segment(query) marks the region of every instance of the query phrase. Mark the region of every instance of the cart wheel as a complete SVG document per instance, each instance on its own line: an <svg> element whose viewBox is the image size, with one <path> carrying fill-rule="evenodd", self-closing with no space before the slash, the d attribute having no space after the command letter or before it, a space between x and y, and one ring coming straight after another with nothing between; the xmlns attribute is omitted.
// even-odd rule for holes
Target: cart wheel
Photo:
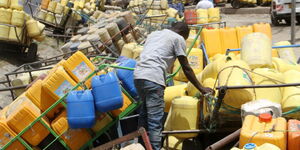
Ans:
<svg viewBox="0 0 300 150"><path fill-rule="evenodd" d="M23 59L25 62L31 62L35 61L37 57L37 53L38 45L35 43L31 43L29 47L28 46L28 50L27 53L24 54Z"/></svg>
<svg viewBox="0 0 300 150"><path fill-rule="evenodd" d="M231 2L231 6L236 9L239 9L240 7L240 1L238 0L232 0Z"/></svg>

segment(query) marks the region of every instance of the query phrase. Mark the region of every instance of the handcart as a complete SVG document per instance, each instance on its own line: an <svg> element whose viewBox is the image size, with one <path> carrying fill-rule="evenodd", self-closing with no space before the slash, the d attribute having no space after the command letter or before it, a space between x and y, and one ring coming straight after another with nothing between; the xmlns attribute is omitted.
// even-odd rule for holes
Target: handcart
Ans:
<svg viewBox="0 0 300 150"><path fill-rule="evenodd" d="M16 32L14 32L17 39L0 39L0 44L2 52L3 51L9 52L13 52L24 61L27 62L31 62L35 60L37 55L37 51L38 47L36 43L34 43L32 39L28 37L27 38L27 34L26 25L24 24L21 30L22 30L21 33L17 33L17 27L13 25L7 24L3 24L1 23L0 25L2 26L6 26L9 28L14 30Z"/></svg>

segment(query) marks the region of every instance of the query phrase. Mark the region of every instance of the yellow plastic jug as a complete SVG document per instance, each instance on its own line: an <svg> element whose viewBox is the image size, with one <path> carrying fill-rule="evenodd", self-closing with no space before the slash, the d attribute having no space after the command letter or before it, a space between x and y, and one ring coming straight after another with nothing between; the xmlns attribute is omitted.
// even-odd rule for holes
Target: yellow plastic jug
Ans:
<svg viewBox="0 0 300 150"><path fill-rule="evenodd" d="M18 133L20 132L36 119L41 115L41 111L23 94L24 95L19 96L15 101L8 106L9 107L6 114L7 121L7 125L15 132ZM22 138L26 140L30 145L37 146L49 133L49 132L45 126L44 126L39 122L37 122L28 130L22 135ZM43 117L42 120L43 121L49 126L47 117Z"/></svg>
<svg viewBox="0 0 300 150"><path fill-rule="evenodd" d="M16 10L21 10L19 11L23 10L24 0L10 0L10 8Z"/></svg>
<svg viewBox="0 0 300 150"><path fill-rule="evenodd" d="M54 12L57 4L57 1L50 1L48 6L47 10L51 12Z"/></svg>
<svg viewBox="0 0 300 150"><path fill-rule="evenodd" d="M164 92L165 109L164 110L165 112L169 112L172 102L175 98L183 96L186 96L186 92L185 90L187 86L187 84L181 84L183 85L172 86L166 87L165 91Z"/></svg>
<svg viewBox="0 0 300 150"><path fill-rule="evenodd" d="M44 10L40 10L38 13L37 17L42 20L45 20L47 13L48 12Z"/></svg>
<svg viewBox="0 0 300 150"><path fill-rule="evenodd" d="M179 139L174 136L170 135L168 138L168 148L166 142L167 139L165 139L163 148L164 147L165 149L169 148L167 149L176 150L182 150L183 143L183 139Z"/></svg>
<svg viewBox="0 0 300 150"><path fill-rule="evenodd" d="M61 135L62 135L61 137L66 144L70 147L71 150L76 150L78 149L91 139L91 137L89 133L88 133L86 129L70 129L68 124L66 111L64 111L51 123L51 127L55 132L56 134Z"/></svg>
<svg viewBox="0 0 300 150"><path fill-rule="evenodd" d="M68 2L68 0L61 0L60 4L63 6L66 6Z"/></svg>
<svg viewBox="0 0 300 150"><path fill-rule="evenodd" d="M269 23L255 23L257 24L253 24L253 32L259 32L263 33L267 35L272 42L272 32L271 27Z"/></svg>
<svg viewBox="0 0 300 150"><path fill-rule="evenodd" d="M114 117L116 117L124 111L127 109L125 108L129 108L127 107L132 103L130 99L129 100L128 96L123 93L122 92L123 100L123 106L121 108L114 110L111 112Z"/></svg>
<svg viewBox="0 0 300 150"><path fill-rule="evenodd" d="M238 43L237 35L236 33L236 29L234 28L220 28L220 33L222 48L223 51L226 51L228 49L236 49L240 47ZM238 52L233 52L236 53L240 53Z"/></svg>
<svg viewBox="0 0 300 150"><path fill-rule="evenodd" d="M12 14L11 25L14 25L18 27L22 27L24 25L24 21L25 15L24 11L13 10Z"/></svg>
<svg viewBox="0 0 300 150"><path fill-rule="evenodd" d="M10 24L11 22L12 10L10 9L0 8L0 23L6 24Z"/></svg>
<svg viewBox="0 0 300 150"><path fill-rule="evenodd" d="M232 60L223 65L219 74L218 82L218 86L232 86L249 85L253 85L253 84L249 75L247 71L242 69L245 69L250 70L249 66L244 61L238 60ZM235 89L231 90L227 90L223 102L226 106L227 105L231 106L235 108L240 108L242 104L243 104L252 100L253 100L253 89Z"/></svg>
<svg viewBox="0 0 300 150"><path fill-rule="evenodd" d="M292 48L278 48L280 49L276 49L278 50L278 54L280 58L292 63L296 64L297 63L296 56L295 57L294 49ZM280 41L282 42L278 42L273 45L278 46L291 45L289 41Z"/></svg>
<svg viewBox="0 0 300 150"><path fill-rule="evenodd" d="M39 36L41 33L38 27L38 22L36 20L32 19L31 19L27 21L26 22L26 27L28 32L28 36L31 37Z"/></svg>
<svg viewBox="0 0 300 150"><path fill-rule="evenodd" d="M271 85L280 84L284 83L284 78L282 74L275 70L267 68L258 68L253 70L255 72L252 74L252 78L256 86L257 85ZM255 95L256 100L262 99L266 99L273 102L278 103L280 104L282 99L282 93L281 88L259 88L255 89Z"/></svg>
<svg viewBox="0 0 300 150"><path fill-rule="evenodd" d="M194 130L199 129L199 109L199 102L200 101L195 98L187 96L184 96L177 98L172 101L172 105L166 121L164 126L165 130ZM186 134L174 134L173 136L177 137L178 138L191 138L197 136L197 133L190 133Z"/></svg>
<svg viewBox="0 0 300 150"><path fill-rule="evenodd" d="M218 8L209 8L208 11L209 22L219 22L220 20L220 9Z"/></svg>
<svg viewBox="0 0 300 150"><path fill-rule="evenodd" d="M53 104L57 101L49 95L42 86L42 80L38 80L26 91L26 95L40 110L44 112L46 110ZM59 105L58 105L46 114L46 115L49 119L53 119L54 118L56 114L58 114L63 107L60 103Z"/></svg>
<svg viewBox="0 0 300 150"><path fill-rule="evenodd" d="M283 90L282 108L282 109L284 113L300 106L299 102L300 98L300 90L298 87L294 87L293 86L289 87L284 87ZM299 71L294 70L291 70L287 71L283 74L285 83L299 83L300 81L299 77L300 73ZM297 112L293 113L286 116L292 118L296 119L300 119L299 112Z"/></svg>
<svg viewBox="0 0 300 150"><path fill-rule="evenodd" d="M139 45L137 45L135 49L133 51L133 59L138 59L140 55L143 50L143 46Z"/></svg>
<svg viewBox="0 0 300 150"><path fill-rule="evenodd" d="M201 49L197 48L192 48L189 55L187 56L188 60L189 63L195 74L196 74L200 73L203 69L203 53ZM182 69L180 69L179 73L177 74L179 74L177 78L174 78L180 81L188 81L188 80L185 75ZM175 69L177 69L176 67Z"/></svg>
<svg viewBox="0 0 300 150"><path fill-rule="evenodd" d="M7 40L9 36L10 27L5 25L0 25L0 40Z"/></svg>
<svg viewBox="0 0 300 150"><path fill-rule="evenodd" d="M41 3L41 8L43 9L47 9L50 1L52 0L42 0Z"/></svg>
<svg viewBox="0 0 300 150"><path fill-rule="evenodd" d="M57 4L54 12L57 14L62 14L64 9L64 6L62 4L58 3Z"/></svg>
<svg viewBox="0 0 300 150"><path fill-rule="evenodd" d="M201 38L203 41L205 45L208 56L211 57L219 53L221 54L225 54L225 52L226 51L222 50L222 47L219 29L206 29L204 28L201 33Z"/></svg>
<svg viewBox="0 0 300 150"><path fill-rule="evenodd" d="M241 47L243 37L247 35L248 34L252 33L253 31L252 26L242 26L240 27L236 27L238 41L238 45Z"/></svg>
<svg viewBox="0 0 300 150"><path fill-rule="evenodd" d="M124 56L129 58L133 58L134 52L133 54L133 49L135 49L137 45L136 43L127 43L129 44L125 44L123 48L122 47L121 56Z"/></svg>
<svg viewBox="0 0 300 150"><path fill-rule="evenodd" d="M75 53L70 57L69 57L63 65L65 69L68 73L76 82L80 82L84 80L87 76L93 72L96 68L93 64L82 52L79 51ZM85 84L89 89L91 85L91 81L92 77L86 81Z"/></svg>
<svg viewBox="0 0 300 150"><path fill-rule="evenodd" d="M275 145L269 143L265 143L260 146L256 146L255 150L280 150L280 148ZM243 148L241 149L240 149L235 147L230 149L231 150L250 150L248 149Z"/></svg>
<svg viewBox="0 0 300 150"><path fill-rule="evenodd" d="M72 89L77 84L67 73L63 68L64 67L58 66L55 71L45 79L42 85L49 94L50 95L56 100L58 100ZM80 87L77 89L81 89Z"/></svg>
<svg viewBox="0 0 300 150"><path fill-rule="evenodd" d="M45 21L51 23L53 23L54 19L54 17L53 13L49 12L46 14L46 16Z"/></svg>
<svg viewBox="0 0 300 150"><path fill-rule="evenodd" d="M283 73L290 70L295 70L300 71L300 65L296 64L292 62L289 62L279 58L274 57L272 58L272 62L274 69L275 69L280 72Z"/></svg>
<svg viewBox="0 0 300 150"><path fill-rule="evenodd" d="M242 60L244 60L250 67L252 69L264 67L271 67L272 65L272 47L270 39L264 34L262 33L253 33L245 36L242 41L241 56Z"/></svg>
<svg viewBox="0 0 300 150"><path fill-rule="evenodd" d="M198 9L196 10L197 16L197 24L203 24L208 23L208 10L206 9Z"/></svg>
<svg viewBox="0 0 300 150"><path fill-rule="evenodd" d="M272 49L272 57L279 57L278 54L278 53L277 49Z"/></svg>
<svg viewBox="0 0 300 150"><path fill-rule="evenodd" d="M166 15L167 13L168 17L176 18L176 17L178 13L179 12L175 9L173 8L168 8L166 11Z"/></svg>
<svg viewBox="0 0 300 150"><path fill-rule="evenodd" d="M23 28L19 27L14 28L16 27L10 27L9 34L8 40L9 39L11 41L18 41L22 42L22 29Z"/></svg>
<svg viewBox="0 0 300 150"><path fill-rule="evenodd" d="M96 115L97 118L95 119L97 119L95 125L91 128L95 133L96 131L96 133L102 129L108 124L114 120L107 114L105 113L99 113L99 111Z"/></svg>
<svg viewBox="0 0 300 150"><path fill-rule="evenodd" d="M0 7L8 8L9 6L9 0L0 0Z"/></svg>
<svg viewBox="0 0 300 150"><path fill-rule="evenodd" d="M189 48L191 48L189 47L193 44L192 43L196 37L197 31L195 30L190 30L189 36L187 40L186 41L186 47ZM200 44L200 43L199 36L195 43L193 47L194 48L198 48Z"/></svg>
<svg viewBox="0 0 300 150"><path fill-rule="evenodd" d="M239 144L240 148L244 147L245 144L250 143L248 142L254 143L258 146L263 145L261 144L268 143L273 144L277 146L282 150L286 150L287 138L286 132L282 132L270 131L271 129L283 131L287 130L287 123L285 119L285 118L280 117L275 119L269 114L262 114L258 117L251 115L249 115L245 117L241 131L240 136ZM265 131L269 131L271 132L263 132Z"/></svg>
<svg viewBox="0 0 300 150"><path fill-rule="evenodd" d="M1 150L2 148L2 147L8 143L12 138L16 136L16 133L8 127L8 126L5 120L1 119L0 122L0 140L1 138L0 145ZM6 148L9 150L25 150L25 147L17 140L15 141L11 144L11 145Z"/></svg>

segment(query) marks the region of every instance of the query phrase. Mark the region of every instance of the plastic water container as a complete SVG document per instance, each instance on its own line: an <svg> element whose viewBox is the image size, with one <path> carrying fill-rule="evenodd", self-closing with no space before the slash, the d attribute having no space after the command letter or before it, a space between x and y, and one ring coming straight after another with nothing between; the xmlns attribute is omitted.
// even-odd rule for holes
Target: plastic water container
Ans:
<svg viewBox="0 0 300 150"><path fill-rule="evenodd" d="M7 121L7 125L16 133L20 132L36 119L41 115L41 111L23 94L23 95L19 96L15 101L8 106L9 107L6 114ZM22 135L22 138L26 140L30 145L37 146L49 133L49 132L45 126L44 126L39 122L37 122L28 130ZM49 126L47 117L43 117L42 120L43 121Z"/></svg>
<svg viewBox="0 0 300 150"><path fill-rule="evenodd" d="M94 96L96 108L96 110L102 112L106 112L117 109L121 108L123 104L123 99L121 89L119 83L119 81L115 73L113 72L109 72L109 73L98 76L93 77L92 80L92 91Z"/></svg>
<svg viewBox="0 0 300 150"><path fill-rule="evenodd" d="M10 8L16 10L21 10L19 11L23 10L24 2L24 0L10 0Z"/></svg>
<svg viewBox="0 0 300 150"><path fill-rule="evenodd" d="M225 54L225 51L223 50L222 49L220 34L220 30L218 29L203 29L201 34L201 38L203 41L205 45L206 50L209 57L212 57L217 54Z"/></svg>
<svg viewBox="0 0 300 150"><path fill-rule="evenodd" d="M18 27L22 27L24 25L24 21L25 15L24 11L13 10L12 14L11 25L14 25Z"/></svg>
<svg viewBox="0 0 300 150"><path fill-rule="evenodd" d="M128 96L123 93L122 92L123 100L123 106L119 109L114 110L111 112L114 117L116 117L124 111L125 111L128 106L132 103L130 99L129 100Z"/></svg>
<svg viewBox="0 0 300 150"><path fill-rule="evenodd" d="M170 135L168 138L168 147L167 146L166 141L167 139L165 139L163 147L166 149L169 148L169 149L176 150L182 150L183 144L183 139L179 139L174 136Z"/></svg>
<svg viewBox="0 0 300 150"><path fill-rule="evenodd" d="M257 144L252 143L249 143L245 144L244 148L240 149L235 147L230 149L231 150L280 150L280 148L278 148L278 147L274 145L269 143L265 143L260 146L255 145Z"/></svg>
<svg viewBox="0 0 300 150"><path fill-rule="evenodd" d="M24 41L22 39L23 36L22 35L22 29L23 28L19 27L14 28L16 27L10 27L9 34L8 40L9 39L11 41L16 41L20 40L20 42Z"/></svg>
<svg viewBox="0 0 300 150"><path fill-rule="evenodd" d="M287 112L296 108L300 106L299 100L300 96L300 89L297 87L292 86L290 87L285 87L283 88L283 92L282 107L283 112ZM286 84L293 83L299 83L300 81L300 80L298 77L300 74L300 72L295 70L288 70L290 71L286 71L283 75L284 75L284 83L288 83ZM286 115L288 116L287 117L295 119L300 119L299 112L295 112L291 114Z"/></svg>
<svg viewBox="0 0 300 150"><path fill-rule="evenodd" d="M233 86L248 85L252 85L252 83L249 74L248 76L248 72L244 71L245 68L246 70L250 70L249 66L243 61L239 60L231 60L233 61L228 61L222 68L220 73L219 71L218 85L221 86ZM225 104L235 108L240 108L242 104L243 104L252 100L253 100L253 94L254 90L252 89L236 89L232 90L227 90L227 92L223 100ZM236 66L241 67L239 68L235 67L233 66ZM242 69L240 69L240 68L244 68Z"/></svg>
<svg viewBox="0 0 300 150"><path fill-rule="evenodd" d="M37 15L39 19L44 20L45 20L47 13L48 12L44 10L40 10L38 13L38 15Z"/></svg>
<svg viewBox="0 0 300 150"><path fill-rule="evenodd" d="M49 12L48 12L45 19L46 22L53 23L54 21L54 17L53 13Z"/></svg>
<svg viewBox="0 0 300 150"><path fill-rule="evenodd" d="M238 41L238 45L241 46L242 42L242 40L244 37L245 36L248 34L252 33L253 31L253 30L252 26L243 26L239 27L236 27Z"/></svg>
<svg viewBox="0 0 300 150"><path fill-rule="evenodd" d="M48 6L47 10L51 12L54 12L57 4L57 1L50 1Z"/></svg>
<svg viewBox="0 0 300 150"><path fill-rule="evenodd" d="M208 18L209 22L219 22L220 20L220 9L218 8L209 8L208 11Z"/></svg>
<svg viewBox="0 0 300 150"><path fill-rule="evenodd" d="M69 129L69 123L68 125L67 115L66 111L63 111L56 119L52 121L51 126L51 127L54 131L56 134L60 135L62 134L61 138L62 138L65 143L70 147L70 149L74 150L78 149L91 139L91 137L89 133L84 129Z"/></svg>
<svg viewBox="0 0 300 150"><path fill-rule="evenodd" d="M252 80L254 81L255 85L274 85L284 83L284 79L283 74L273 69L265 68L257 68L253 71L256 72L252 74ZM255 89L256 99L266 99L276 103L280 104L282 100L282 89L280 88L257 88L259 89Z"/></svg>
<svg viewBox="0 0 300 150"><path fill-rule="evenodd" d="M165 130L190 130L194 130L199 129L199 117L200 105L199 101L195 98L187 96L182 96L184 97L180 97L173 100L171 108L164 126ZM189 138L196 137L198 133L188 133L186 134L174 134L175 137L180 138Z"/></svg>
<svg viewBox="0 0 300 150"><path fill-rule="evenodd" d="M95 112L94 99L91 91L89 90L85 90L81 91L72 91L68 94L67 99L67 110L68 122L71 128L90 128L94 125L95 121Z"/></svg>
<svg viewBox="0 0 300 150"><path fill-rule="evenodd" d="M226 51L228 49L235 49L240 48L240 47L238 43L237 35L236 30L235 28L220 28L220 36L221 38L222 50ZM233 52L236 53L240 53L238 52Z"/></svg>
<svg viewBox="0 0 300 150"><path fill-rule="evenodd" d="M263 33L268 36L271 41L272 41L272 32L271 27L269 23L255 23L257 24L253 24L253 32L258 32Z"/></svg>
<svg viewBox="0 0 300 150"><path fill-rule="evenodd" d="M9 0L0 0L0 7L8 8L9 6Z"/></svg>
<svg viewBox="0 0 300 150"><path fill-rule="evenodd" d="M92 73L96 68L93 64L82 52L78 51L75 53L70 57L69 57L63 65L65 69L68 73L76 82L80 82L84 80L88 75ZM91 85L91 81L92 77L85 82L85 84L89 89Z"/></svg>
<svg viewBox="0 0 300 150"><path fill-rule="evenodd" d="M91 128L94 132L97 132L101 130L102 129L111 122L114 120L106 113L99 113L99 111L96 115L96 121L95 125Z"/></svg>
<svg viewBox="0 0 300 150"><path fill-rule="evenodd" d="M169 8L166 10L166 14L170 17L175 18L178 13L179 12L175 9L173 8Z"/></svg>
<svg viewBox="0 0 300 150"><path fill-rule="evenodd" d="M50 106L56 102L56 100L49 95L42 86L43 81L41 80L37 80L25 93L28 98L41 110L43 111L47 110ZM60 109L61 109L64 107L60 104L59 104L46 114L46 115L49 119L53 119L55 115L59 113Z"/></svg>
<svg viewBox="0 0 300 150"><path fill-rule="evenodd" d="M139 45L137 45L137 46L133 51L134 55L133 53L133 59L137 60L137 58L138 60L141 53L143 50L143 46Z"/></svg>
<svg viewBox="0 0 300 150"><path fill-rule="evenodd" d="M241 54L241 58L249 65L251 69L266 67L270 67L272 64L272 44L270 40L265 34L261 33L252 33L245 36L242 41Z"/></svg>
<svg viewBox="0 0 300 150"><path fill-rule="evenodd" d="M6 40L10 37L9 36L10 27L5 25L0 25L0 39L2 40Z"/></svg>
<svg viewBox="0 0 300 150"><path fill-rule="evenodd" d="M44 81L42 85L49 94L50 95L56 100L58 100L72 89L77 84L65 71L62 66L60 66L56 68L51 75L48 75L48 76ZM81 88L79 87L78 89L80 90Z"/></svg>
<svg viewBox="0 0 300 150"><path fill-rule="evenodd" d="M129 44L125 44L123 48L122 47L121 56L124 56L128 58L133 58L134 52L133 54L133 49L135 49L137 45L136 43L127 43Z"/></svg>
<svg viewBox="0 0 300 150"><path fill-rule="evenodd" d="M35 37L40 35L41 33L38 27L38 22L36 20L32 19L31 19L27 21L26 22L26 27L28 32L28 36L31 37Z"/></svg>
<svg viewBox="0 0 300 150"><path fill-rule="evenodd" d="M57 3L56 7L54 12L57 14L62 14L64 9L64 6L59 3Z"/></svg>
<svg viewBox="0 0 300 150"><path fill-rule="evenodd" d="M203 24L208 23L208 13L207 9L198 9L196 10L197 16L197 24Z"/></svg>
<svg viewBox="0 0 300 150"><path fill-rule="evenodd" d="M41 3L41 8L46 10L48 8L49 2L52 0L42 0Z"/></svg>
<svg viewBox="0 0 300 150"><path fill-rule="evenodd" d="M288 122L288 130L292 132L288 132L288 150L298 150L300 146L300 132L294 132L296 131L300 131L300 121L298 120L290 119Z"/></svg>
<svg viewBox="0 0 300 150"><path fill-rule="evenodd" d="M184 15L185 21L187 24L197 24L197 14L195 10L193 9L188 9L184 11Z"/></svg>
<svg viewBox="0 0 300 150"><path fill-rule="evenodd" d="M300 71L300 65L297 64L289 61L284 60L279 58L273 57L272 60L272 67L276 70L282 73L286 73L284 72L292 70Z"/></svg>
<svg viewBox="0 0 300 150"><path fill-rule="evenodd" d="M284 132L278 132L270 131L271 129L279 130L284 131L287 129L287 123L285 119L285 118L280 117L275 119L269 114L262 114L258 117L251 115L246 116L241 130L239 144L240 148L241 148L245 147L243 146L248 143L249 139L251 139L251 142L256 144L258 146L263 145L261 144L268 143L273 144L278 147L282 150L286 150L287 138L287 134ZM271 132L266 133L262 131L269 131Z"/></svg>
<svg viewBox="0 0 300 150"><path fill-rule="evenodd" d="M172 102L176 97L186 96L186 92L185 89L187 86L187 84L181 84L183 85L172 86L166 87L165 91L164 92L165 109L164 110L165 112L169 112Z"/></svg>
<svg viewBox="0 0 300 150"><path fill-rule="evenodd" d="M12 10L10 9L0 8L0 23L6 24L10 24L11 22Z"/></svg>
<svg viewBox="0 0 300 150"><path fill-rule="evenodd" d="M294 49L292 48L279 48L281 49L277 49L278 53L278 54L280 58L292 63L296 64L297 62L296 55L295 57ZM290 45L292 44L288 41L280 41L282 42L278 42L273 45L277 46Z"/></svg>
<svg viewBox="0 0 300 150"><path fill-rule="evenodd" d="M132 70L121 69L117 69L117 75L120 80L126 91L128 91L130 95L134 98L138 95L134 83L134 74L133 76L134 71ZM135 68L136 64L136 61L132 59L127 59L125 60L120 62L119 65L119 66L124 67Z"/></svg>

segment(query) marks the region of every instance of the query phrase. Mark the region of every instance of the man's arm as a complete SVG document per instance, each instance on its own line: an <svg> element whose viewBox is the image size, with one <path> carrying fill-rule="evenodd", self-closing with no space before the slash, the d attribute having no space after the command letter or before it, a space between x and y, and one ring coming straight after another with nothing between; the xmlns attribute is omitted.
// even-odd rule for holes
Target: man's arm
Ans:
<svg viewBox="0 0 300 150"><path fill-rule="evenodd" d="M213 90L209 88L203 87L197 79L194 72L190 66L189 64L186 56L179 56L177 57L182 67L184 73L188 80L203 94L211 93L215 92Z"/></svg>

